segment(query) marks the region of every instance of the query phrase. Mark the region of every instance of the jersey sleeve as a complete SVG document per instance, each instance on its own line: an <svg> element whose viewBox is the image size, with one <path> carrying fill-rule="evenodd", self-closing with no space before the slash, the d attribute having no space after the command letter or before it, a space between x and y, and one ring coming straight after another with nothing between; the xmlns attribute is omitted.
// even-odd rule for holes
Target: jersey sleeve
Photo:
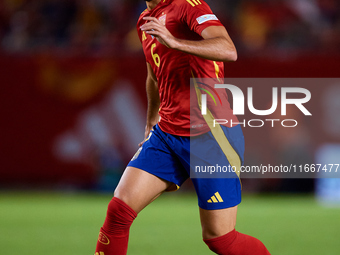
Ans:
<svg viewBox="0 0 340 255"><path fill-rule="evenodd" d="M182 2L182 21L186 23L192 31L193 31L200 35L204 29L210 26L223 26L223 25L213 13L209 6L202 0L187 0Z"/></svg>

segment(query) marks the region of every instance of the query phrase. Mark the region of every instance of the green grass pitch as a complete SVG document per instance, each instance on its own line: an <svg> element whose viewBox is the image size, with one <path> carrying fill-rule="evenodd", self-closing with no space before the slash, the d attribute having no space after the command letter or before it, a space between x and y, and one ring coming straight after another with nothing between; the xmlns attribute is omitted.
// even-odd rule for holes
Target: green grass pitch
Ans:
<svg viewBox="0 0 340 255"><path fill-rule="evenodd" d="M93 255L99 229L103 222L110 195L90 194L82 194L15 192L0 192L0 240L1 254L12 255ZM239 207L237 226L238 231L255 236L264 242L273 255L309 255L313 254L334 255L340 254L340 208L326 208L319 206L312 196L282 195L260 196L244 195L243 201ZM165 194L139 214L131 228L130 243L128 254L144 255L168 255L172 254L185 255L195 255L212 254L202 241L196 198L191 194Z"/></svg>

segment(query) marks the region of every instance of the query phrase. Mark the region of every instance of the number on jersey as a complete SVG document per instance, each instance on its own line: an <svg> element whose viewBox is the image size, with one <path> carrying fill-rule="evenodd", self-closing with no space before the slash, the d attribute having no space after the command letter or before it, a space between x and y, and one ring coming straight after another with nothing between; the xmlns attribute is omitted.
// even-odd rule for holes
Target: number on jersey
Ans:
<svg viewBox="0 0 340 255"><path fill-rule="evenodd" d="M151 50L151 54L153 59L156 66L159 67L160 65L160 56L156 53L154 53L154 48L156 47L156 43L154 43L153 45L152 43Z"/></svg>

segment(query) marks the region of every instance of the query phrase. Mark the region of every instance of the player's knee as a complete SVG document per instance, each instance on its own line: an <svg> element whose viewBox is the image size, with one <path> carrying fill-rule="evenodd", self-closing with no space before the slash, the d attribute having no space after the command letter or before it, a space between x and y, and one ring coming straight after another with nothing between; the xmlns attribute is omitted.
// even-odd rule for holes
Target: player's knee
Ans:
<svg viewBox="0 0 340 255"><path fill-rule="evenodd" d="M116 228L121 229L127 228L128 229L131 225L134 219L136 218L137 214L135 211L124 202L118 198L117 197L113 197L108 206L106 220L110 229Z"/></svg>
<svg viewBox="0 0 340 255"><path fill-rule="evenodd" d="M261 241L251 236L243 234L238 232L234 229L234 230L222 236L210 239L204 239L204 242L208 245L209 249L218 254L223 255L251 254L262 255L271 255L267 249Z"/></svg>
<svg viewBox="0 0 340 255"><path fill-rule="evenodd" d="M212 251L218 254L225 254L232 255L235 253L232 253L230 249L232 245L236 238L236 233L235 228L234 230L224 235L216 237L205 239L203 239L203 240L209 248Z"/></svg>
<svg viewBox="0 0 340 255"><path fill-rule="evenodd" d="M224 233L221 234L218 230L209 228L206 228L202 227L202 233L203 239L212 239L220 236Z"/></svg>
<svg viewBox="0 0 340 255"><path fill-rule="evenodd" d="M117 188L114 192L114 198L116 198L123 202L131 207L132 207L133 197L127 190L124 190L124 188ZM111 200L110 204L112 202Z"/></svg>
<svg viewBox="0 0 340 255"><path fill-rule="evenodd" d="M202 233L203 239L211 239L219 237L224 235L234 230L235 229L235 225L232 221L230 224L221 224L219 225L218 223L212 224L206 224L202 223Z"/></svg>

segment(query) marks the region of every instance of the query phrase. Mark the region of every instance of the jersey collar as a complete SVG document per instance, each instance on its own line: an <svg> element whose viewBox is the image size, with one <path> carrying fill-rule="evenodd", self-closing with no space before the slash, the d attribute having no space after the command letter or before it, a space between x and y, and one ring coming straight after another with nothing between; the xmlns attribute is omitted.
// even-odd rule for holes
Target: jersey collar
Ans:
<svg viewBox="0 0 340 255"><path fill-rule="evenodd" d="M146 12L150 14L154 12L156 10L162 7L163 6L169 5L173 0L161 0L157 5L156 7L151 10L146 9Z"/></svg>

